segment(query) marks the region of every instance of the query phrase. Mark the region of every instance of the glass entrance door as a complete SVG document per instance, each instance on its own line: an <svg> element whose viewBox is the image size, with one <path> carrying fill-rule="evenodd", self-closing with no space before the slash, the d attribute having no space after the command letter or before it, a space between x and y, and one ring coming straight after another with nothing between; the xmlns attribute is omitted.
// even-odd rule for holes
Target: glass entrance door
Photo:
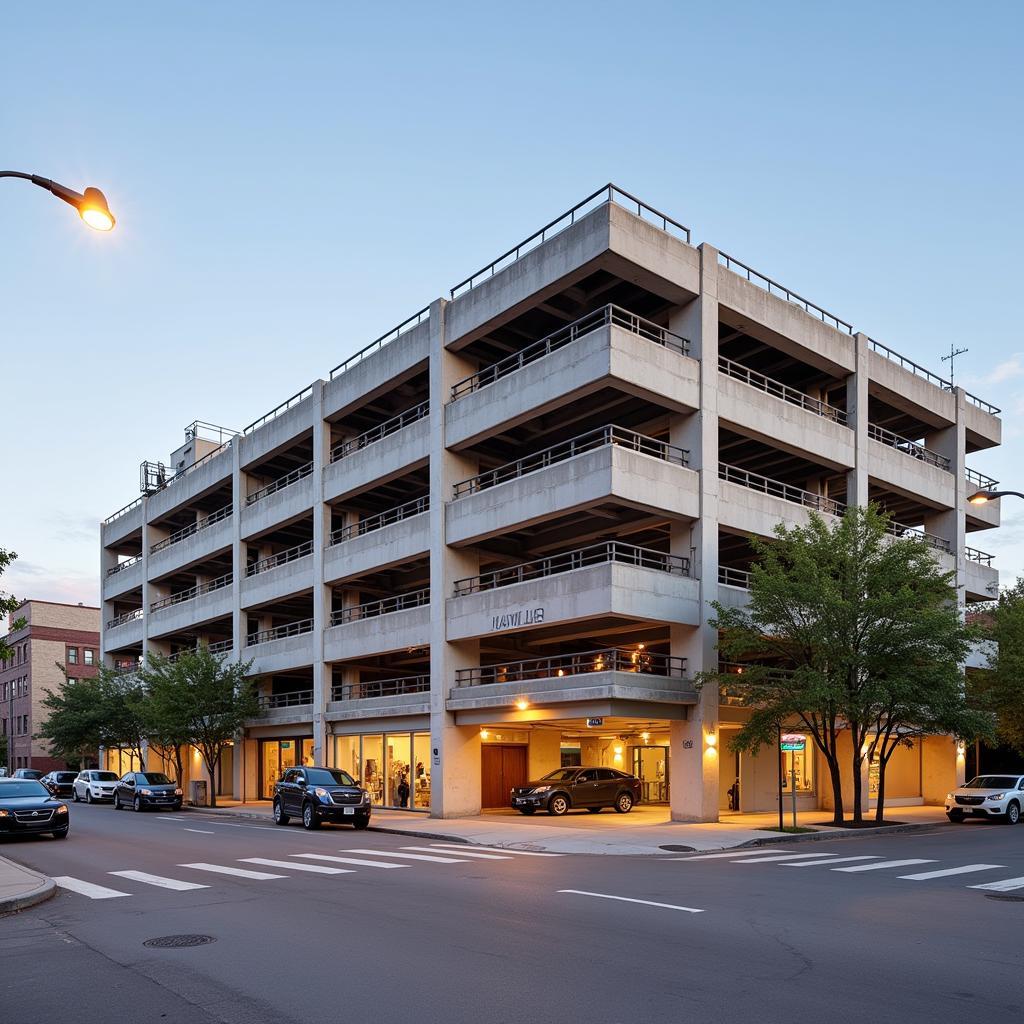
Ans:
<svg viewBox="0 0 1024 1024"><path fill-rule="evenodd" d="M274 785L281 777L286 769L301 764L312 764L313 742L312 738L296 738L284 740L261 740L261 795L263 799L272 799Z"/></svg>

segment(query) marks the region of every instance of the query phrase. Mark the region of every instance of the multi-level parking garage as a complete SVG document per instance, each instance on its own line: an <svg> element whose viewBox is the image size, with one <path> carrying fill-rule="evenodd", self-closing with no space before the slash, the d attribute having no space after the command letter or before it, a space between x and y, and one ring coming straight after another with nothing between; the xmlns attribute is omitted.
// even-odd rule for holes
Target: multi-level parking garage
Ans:
<svg viewBox="0 0 1024 1024"><path fill-rule="evenodd" d="M305 759L349 768L385 806L403 805L399 783L410 784L405 805L448 817L506 804L509 786L569 763L632 769L643 778L647 800L667 802L674 818L714 819L738 797L741 811L775 807L776 754L737 757L726 742L744 712L692 677L717 663L712 601L744 602L752 535L769 536L777 522L803 523L811 509L838 516L850 504L875 501L893 515L895 530L924 534L956 579L965 604L991 598L998 576L974 536L999 524L999 502L968 506L967 495L992 482L967 464L970 454L1000 443L998 410L913 363L833 315L705 243L695 247L686 228L613 187L602 190L238 434L194 423L169 467L144 465L144 495L102 523L104 654L108 663L130 668L151 651L172 655L201 643L253 664L266 712L247 729L217 786L239 798L265 797L282 767ZM952 739L937 736L899 755L887 779L896 802L940 800L960 770ZM801 802L815 806L829 797L810 755L795 765Z"/></svg>

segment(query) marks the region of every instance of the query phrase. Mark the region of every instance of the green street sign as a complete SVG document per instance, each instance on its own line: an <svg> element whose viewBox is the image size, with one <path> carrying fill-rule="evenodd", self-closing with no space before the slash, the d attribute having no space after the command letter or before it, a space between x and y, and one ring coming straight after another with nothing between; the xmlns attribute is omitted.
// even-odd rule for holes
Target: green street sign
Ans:
<svg viewBox="0 0 1024 1024"><path fill-rule="evenodd" d="M802 734L782 734L780 744L780 749L785 752L803 752L806 747L806 736Z"/></svg>

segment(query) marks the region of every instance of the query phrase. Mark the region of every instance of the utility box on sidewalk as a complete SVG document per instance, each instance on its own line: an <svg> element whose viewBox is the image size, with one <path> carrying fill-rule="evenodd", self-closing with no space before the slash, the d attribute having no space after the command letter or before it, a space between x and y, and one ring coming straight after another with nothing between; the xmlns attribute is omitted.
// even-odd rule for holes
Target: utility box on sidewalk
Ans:
<svg viewBox="0 0 1024 1024"><path fill-rule="evenodd" d="M190 784L190 804L193 806L206 806L208 801L207 794L207 780L202 779L200 780L192 780Z"/></svg>

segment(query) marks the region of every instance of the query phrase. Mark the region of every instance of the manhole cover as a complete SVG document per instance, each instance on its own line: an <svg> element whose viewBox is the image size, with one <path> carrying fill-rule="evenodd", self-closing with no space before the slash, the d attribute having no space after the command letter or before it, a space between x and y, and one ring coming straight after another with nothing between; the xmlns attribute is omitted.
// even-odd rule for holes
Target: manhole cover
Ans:
<svg viewBox="0 0 1024 1024"><path fill-rule="evenodd" d="M198 946L217 941L213 936L198 934L183 934L181 935L171 935L153 938L144 941L143 945L148 947L167 948L182 948Z"/></svg>
<svg viewBox="0 0 1024 1024"><path fill-rule="evenodd" d="M991 900L1011 902L1024 902L1024 895L1004 894L986 894L986 898Z"/></svg>

